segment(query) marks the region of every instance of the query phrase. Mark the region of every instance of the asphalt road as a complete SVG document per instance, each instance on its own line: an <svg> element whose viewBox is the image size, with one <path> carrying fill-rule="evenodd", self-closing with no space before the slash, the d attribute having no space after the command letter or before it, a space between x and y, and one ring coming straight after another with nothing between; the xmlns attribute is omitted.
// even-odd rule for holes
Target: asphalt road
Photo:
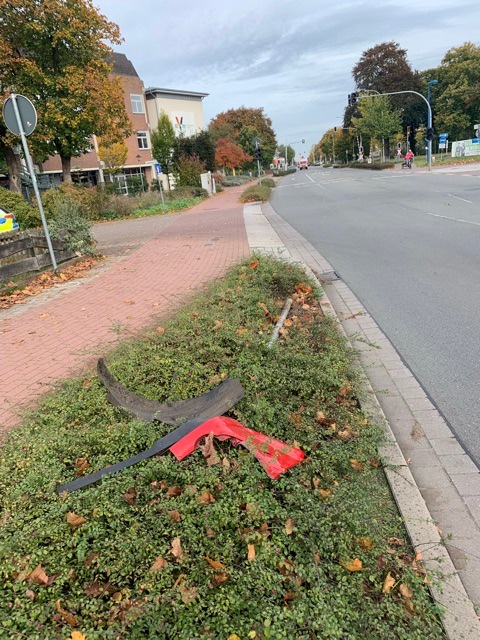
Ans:
<svg viewBox="0 0 480 640"><path fill-rule="evenodd" d="M431 172L399 171L377 172L349 169L310 168L285 177L275 189L271 203L277 212L315 246L364 305L390 340L451 426L457 437L480 467L480 171L457 174L454 169L436 168Z"/></svg>

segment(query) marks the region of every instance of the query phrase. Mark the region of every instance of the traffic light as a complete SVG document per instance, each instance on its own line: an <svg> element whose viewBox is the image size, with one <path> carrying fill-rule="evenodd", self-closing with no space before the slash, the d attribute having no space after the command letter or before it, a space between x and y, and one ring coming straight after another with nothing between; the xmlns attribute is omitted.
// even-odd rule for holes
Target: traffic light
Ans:
<svg viewBox="0 0 480 640"><path fill-rule="evenodd" d="M350 104L353 105L351 106L356 105L358 96L359 95L355 92L353 92L350 96Z"/></svg>
<svg viewBox="0 0 480 640"><path fill-rule="evenodd" d="M263 154L262 149L258 146L256 146L255 151L255 157L257 160L261 160L263 158Z"/></svg>
<svg viewBox="0 0 480 640"><path fill-rule="evenodd" d="M434 136L434 132L432 127L428 127L426 131L426 140L430 141L432 140Z"/></svg>

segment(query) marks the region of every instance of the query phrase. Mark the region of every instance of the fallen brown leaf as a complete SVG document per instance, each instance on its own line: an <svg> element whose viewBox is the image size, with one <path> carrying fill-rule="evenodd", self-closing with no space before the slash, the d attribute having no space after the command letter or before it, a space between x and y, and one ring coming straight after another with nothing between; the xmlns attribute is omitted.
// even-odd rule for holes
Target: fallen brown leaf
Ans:
<svg viewBox="0 0 480 640"><path fill-rule="evenodd" d="M253 561L254 560L256 556L255 545L253 544L249 544L247 545L248 551L248 556L247 556L249 561Z"/></svg>
<svg viewBox="0 0 480 640"><path fill-rule="evenodd" d="M286 535L292 535L294 530L294 522L292 519L288 519L285 524L285 529Z"/></svg>
<svg viewBox="0 0 480 640"><path fill-rule="evenodd" d="M68 512L66 516L67 521L72 527L76 527L80 526L86 522L88 521L83 517L78 515L73 512Z"/></svg>
<svg viewBox="0 0 480 640"><path fill-rule="evenodd" d="M386 577L385 578L382 588L382 593L389 593L395 583L395 579L392 576L390 572L388 572Z"/></svg>
<svg viewBox="0 0 480 640"><path fill-rule="evenodd" d="M366 536L362 536L359 540L360 545L363 549L372 548L373 546L373 542L370 538Z"/></svg>
<svg viewBox="0 0 480 640"><path fill-rule="evenodd" d="M171 510L173 511L169 511L168 513L172 519L173 520L176 522L180 522L181 520L181 516L178 510Z"/></svg>
<svg viewBox="0 0 480 640"><path fill-rule="evenodd" d="M183 555L183 551L181 545L180 537L176 537L172 542L172 544L171 553L178 559L180 559Z"/></svg>
<svg viewBox="0 0 480 640"><path fill-rule="evenodd" d="M224 582L228 579L228 576L223 573L218 573L213 576L213 582L218 585L223 583Z"/></svg>
<svg viewBox="0 0 480 640"><path fill-rule="evenodd" d="M188 604L192 602L197 598L198 594L198 588L195 586L189 586L186 582L182 582L178 588L181 594L182 599L185 604Z"/></svg>
<svg viewBox="0 0 480 640"><path fill-rule="evenodd" d="M210 504L215 502L215 499L208 489L206 491L199 496L197 498L197 502L200 504Z"/></svg>
<svg viewBox="0 0 480 640"><path fill-rule="evenodd" d="M162 569L166 567L168 563L167 562L163 557L160 556L156 558L150 569L152 571L157 571Z"/></svg>
<svg viewBox="0 0 480 640"><path fill-rule="evenodd" d="M402 583L399 587L399 590L402 596L406 599L411 599L413 596L413 591L406 585Z"/></svg>
<svg viewBox="0 0 480 640"><path fill-rule="evenodd" d="M347 561L346 563L342 563L343 565L348 571L353 572L359 571L363 570L363 566L361 560L357 558L353 559L355 560Z"/></svg>
<svg viewBox="0 0 480 640"><path fill-rule="evenodd" d="M225 565L218 561L213 560L206 556L205 559L212 568L216 570L223 569L225 568Z"/></svg>
<svg viewBox="0 0 480 640"><path fill-rule="evenodd" d="M39 585L48 586L49 578L40 564L26 576L29 581Z"/></svg>
<svg viewBox="0 0 480 640"><path fill-rule="evenodd" d="M206 459L208 466L212 466L216 464L220 463L220 458L215 449L214 444L214 435L212 431L208 436L205 437L204 444L199 447L203 455Z"/></svg>
<svg viewBox="0 0 480 640"><path fill-rule="evenodd" d="M57 611L67 624L71 626L71 627L75 627L79 626L79 622L77 618L72 614L62 608L60 599L55 601L55 606Z"/></svg>
<svg viewBox="0 0 480 640"><path fill-rule="evenodd" d="M392 545L393 546L402 546L404 545L404 541L403 540L396 537L390 537L388 540L388 544Z"/></svg>
<svg viewBox="0 0 480 640"><path fill-rule="evenodd" d="M355 459L350 459L350 463L351 467L355 470L360 471L364 470L364 464L359 461Z"/></svg>
<svg viewBox="0 0 480 640"><path fill-rule="evenodd" d="M168 497L176 497L180 495L181 495L182 491L181 487L177 486L172 486L167 490L166 495Z"/></svg>

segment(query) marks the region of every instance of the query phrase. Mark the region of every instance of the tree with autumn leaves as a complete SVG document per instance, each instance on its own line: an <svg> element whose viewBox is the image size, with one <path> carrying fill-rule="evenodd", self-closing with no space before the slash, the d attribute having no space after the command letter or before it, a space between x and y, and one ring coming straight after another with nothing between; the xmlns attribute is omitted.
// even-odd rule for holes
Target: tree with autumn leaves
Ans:
<svg viewBox="0 0 480 640"><path fill-rule="evenodd" d="M3 100L12 92L23 94L31 99L38 111L38 126L29 141L36 159L44 159L55 154L60 155L64 181L71 181L71 159L90 150L92 134L99 136L109 145L123 141L131 132L131 126L124 105L123 92L119 79L111 75L113 67L109 58L112 50L108 43L120 45L121 39L118 26L99 13L90 0L0 0L0 81L3 92ZM1 126L0 131L0 149L4 154L12 176L18 175L19 166L11 148L19 142ZM19 181L12 180L11 186L18 189Z"/></svg>
<svg viewBox="0 0 480 640"><path fill-rule="evenodd" d="M242 148L227 138L219 138L216 143L216 147L215 160L218 167L231 169L235 176L235 169L238 169L251 162L253 158L244 152Z"/></svg>
<svg viewBox="0 0 480 640"><path fill-rule="evenodd" d="M209 131L216 144L221 139L228 140L241 149L249 158L242 167L247 169L249 164L253 163L254 147L253 141L255 137L260 138L263 157L262 164L268 166L272 161L276 148L276 138L272 126L272 120L264 114L263 108L248 108L243 106L237 109L232 109L218 114L209 124ZM222 148L225 143L221 143Z"/></svg>

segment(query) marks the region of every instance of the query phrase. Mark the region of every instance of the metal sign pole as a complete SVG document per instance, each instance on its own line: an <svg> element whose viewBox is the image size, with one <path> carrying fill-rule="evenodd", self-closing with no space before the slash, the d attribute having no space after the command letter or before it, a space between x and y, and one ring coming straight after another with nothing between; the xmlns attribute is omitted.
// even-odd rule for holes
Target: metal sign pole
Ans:
<svg viewBox="0 0 480 640"><path fill-rule="evenodd" d="M32 182L40 214L48 248L54 271L56 272L58 268L51 241L38 186L37 180L27 142L22 120L21 118L16 99L16 95L12 93L10 96L16 119L28 168Z"/></svg>

